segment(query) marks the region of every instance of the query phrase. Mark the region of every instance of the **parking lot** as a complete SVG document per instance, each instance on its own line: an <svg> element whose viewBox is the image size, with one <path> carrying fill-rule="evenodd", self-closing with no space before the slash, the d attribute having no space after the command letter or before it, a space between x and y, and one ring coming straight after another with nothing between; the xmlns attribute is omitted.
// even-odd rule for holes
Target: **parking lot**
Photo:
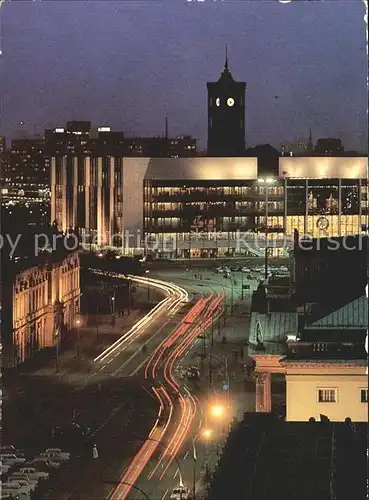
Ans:
<svg viewBox="0 0 369 500"><path fill-rule="evenodd" d="M43 500L88 499L104 499L119 475L119 471L135 452L140 444L131 436L146 435L150 430L157 410L154 402L141 386L139 381L111 378L99 385L92 385L74 390L67 386L53 384L46 380L29 376L23 392L17 396L17 405L6 403L3 409L3 444L14 446L18 460L3 460L3 464L11 466L6 470L2 470L4 484L15 474L19 474L21 467L26 466L34 467L40 472L49 473L47 480L40 480L33 498L25 485L19 498ZM55 431L55 426L64 427L73 421L91 432L77 443L67 439L61 440ZM59 454L42 456L45 450L59 448L70 454L69 459L60 459ZM98 458L93 458L93 447L95 443L98 451ZM10 490L3 486L3 495Z"/></svg>

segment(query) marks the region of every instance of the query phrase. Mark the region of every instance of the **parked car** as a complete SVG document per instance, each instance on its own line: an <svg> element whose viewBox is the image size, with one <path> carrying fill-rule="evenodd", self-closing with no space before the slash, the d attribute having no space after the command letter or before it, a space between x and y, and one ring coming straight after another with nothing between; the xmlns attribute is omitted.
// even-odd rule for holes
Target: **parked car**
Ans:
<svg viewBox="0 0 369 500"><path fill-rule="evenodd" d="M2 495L7 494L12 494L16 496L21 500L30 500L30 490L27 488L22 487L20 484L11 482L6 482L1 484Z"/></svg>
<svg viewBox="0 0 369 500"><path fill-rule="evenodd" d="M70 458L70 454L69 452L65 452L63 451L59 448L47 448L44 453L58 454L59 455L64 457L69 460Z"/></svg>
<svg viewBox="0 0 369 500"><path fill-rule="evenodd" d="M26 479L23 478L10 476L8 479L8 483L15 483L20 485L26 489L29 489L29 491L34 491L36 488L38 483L30 482Z"/></svg>
<svg viewBox="0 0 369 500"><path fill-rule="evenodd" d="M0 455L0 459L2 462L6 462L10 464L12 462L15 464L19 463L18 464L26 462L24 457L21 457L13 453L5 453Z"/></svg>
<svg viewBox="0 0 369 500"><path fill-rule="evenodd" d="M49 473L45 472L39 471L34 467L24 467L20 468L19 473L26 474L29 478L33 478L39 480L39 479L43 480L49 478Z"/></svg>
<svg viewBox="0 0 369 500"><path fill-rule="evenodd" d="M42 453L37 457L35 457L34 462L40 462L38 461L44 462L48 460L61 462L68 461L70 458L70 454L63 454L52 452L46 452L46 451Z"/></svg>
<svg viewBox="0 0 369 500"><path fill-rule="evenodd" d="M50 468L51 469L58 469L60 467L61 463L61 462L48 459L44 462L46 467Z"/></svg>
<svg viewBox="0 0 369 500"><path fill-rule="evenodd" d="M4 474L6 474L11 467L11 465L4 465L4 463L2 463L0 467L0 471L1 475Z"/></svg>
<svg viewBox="0 0 369 500"><path fill-rule="evenodd" d="M14 453L18 450L12 445L5 445L0 447L0 452L1 454L6 453Z"/></svg>
<svg viewBox="0 0 369 500"><path fill-rule="evenodd" d="M41 463L45 465L47 467L51 469L58 469L61 465L64 460L62 460L59 458L52 457L49 455L40 454L40 455L34 458L32 462L31 461L29 465L36 466Z"/></svg>
<svg viewBox="0 0 369 500"><path fill-rule="evenodd" d="M13 472L9 478L9 481L11 477L12 479L12 481L17 482L17 480L24 480L28 482L28 483L32 485L37 486L39 479L35 478L31 478L27 475L20 472Z"/></svg>
<svg viewBox="0 0 369 500"><path fill-rule="evenodd" d="M13 454L21 458L25 458L25 454L18 449L16 448L12 445L9 445L1 447L1 449L0 453L3 454Z"/></svg>

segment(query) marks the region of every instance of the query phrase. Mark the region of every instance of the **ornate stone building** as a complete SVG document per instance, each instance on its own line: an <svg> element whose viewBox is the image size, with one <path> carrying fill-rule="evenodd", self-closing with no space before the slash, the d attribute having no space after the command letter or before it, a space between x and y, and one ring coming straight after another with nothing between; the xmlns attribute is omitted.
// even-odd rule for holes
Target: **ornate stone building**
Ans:
<svg viewBox="0 0 369 500"><path fill-rule="evenodd" d="M76 323L76 317L80 309L80 267L78 250L62 254L52 253L47 256L42 256L41 261L38 265L24 269L13 269L7 281L3 280L2 307L2 345L4 353L3 360L5 367L14 367L22 363L43 348L52 346L56 343L57 331L61 339L68 330L74 328Z"/></svg>

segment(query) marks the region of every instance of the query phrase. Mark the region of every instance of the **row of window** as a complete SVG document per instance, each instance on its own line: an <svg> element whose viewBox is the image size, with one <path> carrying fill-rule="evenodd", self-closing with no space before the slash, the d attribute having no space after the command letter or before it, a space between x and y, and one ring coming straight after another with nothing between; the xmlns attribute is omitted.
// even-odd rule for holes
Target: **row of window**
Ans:
<svg viewBox="0 0 369 500"><path fill-rule="evenodd" d="M320 388L322 389L318 389L317 396L318 402L321 403L337 403L338 401L338 388ZM360 399L361 403L368 403L368 389L364 388L360 388Z"/></svg>

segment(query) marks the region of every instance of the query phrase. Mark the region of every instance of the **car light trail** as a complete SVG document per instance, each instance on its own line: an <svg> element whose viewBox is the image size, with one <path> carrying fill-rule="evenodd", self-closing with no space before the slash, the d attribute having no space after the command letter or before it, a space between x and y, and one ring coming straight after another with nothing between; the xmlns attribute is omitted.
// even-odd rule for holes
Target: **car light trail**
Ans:
<svg viewBox="0 0 369 500"><path fill-rule="evenodd" d="M188 301L188 292L176 285L151 278L142 278L134 276L114 273L109 273L110 276L118 277L130 280L141 284L149 285L160 290L169 295L153 308L147 315L142 318L127 332L114 343L106 349L94 359L95 362L99 361L101 362L116 353L106 364L108 364L129 345L131 345L142 334L145 329L156 317L169 308L172 313L176 311L183 303ZM107 274L95 270L95 274ZM101 369L105 368L105 364Z"/></svg>
<svg viewBox="0 0 369 500"><path fill-rule="evenodd" d="M161 481L190 431L191 426L197 411L197 405L195 400L189 392L185 386L185 390L188 397L184 398L180 392L179 394L181 409L181 418L179 424L167 448L171 450L171 455L166 465L159 478ZM213 320L210 316L216 311L225 296L220 296L213 299L208 309L206 310L204 315L207 319L204 323L198 326L192 331L188 337L184 339L170 355L164 368L165 378L168 383L176 390L180 389L173 376L174 362L178 360L182 356L186 349L191 346L196 338L210 326ZM159 465L168 453L164 453L161 457L158 464L149 475L150 480L157 470Z"/></svg>
<svg viewBox="0 0 369 500"><path fill-rule="evenodd" d="M164 361L163 370L163 376L166 383L178 397L180 408L180 419L170 440L154 469L149 473L148 478L152 479L162 463L166 460L164 469L160 471L159 480L163 478L186 438L189 434L197 411L197 402L186 387L181 389L173 374L175 364L201 333L205 332L213 322L213 315L219 316L221 312L217 314L217 309L225 296L218 296L210 295L200 299L191 309L174 332L157 347L145 366L145 379L151 378L155 381L160 363ZM142 473L158 446L162 441L173 419L174 405L171 394L161 383L159 387L152 386L152 390L159 403L159 410L157 419L147 439L131 462L120 483L109 498L111 500L125 500L129 494L134 484ZM174 311L184 300L188 300L188 293L181 294L176 285L165 284L165 286L175 287L167 290L168 297L162 303L164 308ZM167 408L168 410L167 417L164 425L160 425ZM147 284L147 279L135 278L136 282ZM150 280L157 283L159 288L164 284L158 280ZM170 354L164 358L166 351Z"/></svg>

